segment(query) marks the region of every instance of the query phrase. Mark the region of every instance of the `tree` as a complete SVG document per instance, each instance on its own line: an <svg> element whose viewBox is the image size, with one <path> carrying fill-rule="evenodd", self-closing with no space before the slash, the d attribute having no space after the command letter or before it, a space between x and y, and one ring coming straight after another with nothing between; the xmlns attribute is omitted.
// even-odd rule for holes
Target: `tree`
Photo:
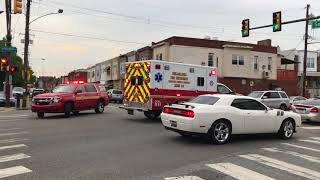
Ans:
<svg viewBox="0 0 320 180"><path fill-rule="evenodd" d="M23 62L22 58L15 53L12 53L9 58L10 60L10 64L13 65L17 66L17 72L13 74L12 75L12 84L15 86L23 86L24 81L23 78ZM27 82L32 84L36 81L36 77L30 66L29 65L30 80ZM5 73L1 72L0 75L0 90L3 90L3 83L5 80ZM5 40L0 40L0 49L3 47L5 47ZM0 56L4 55L1 52L0 51Z"/></svg>

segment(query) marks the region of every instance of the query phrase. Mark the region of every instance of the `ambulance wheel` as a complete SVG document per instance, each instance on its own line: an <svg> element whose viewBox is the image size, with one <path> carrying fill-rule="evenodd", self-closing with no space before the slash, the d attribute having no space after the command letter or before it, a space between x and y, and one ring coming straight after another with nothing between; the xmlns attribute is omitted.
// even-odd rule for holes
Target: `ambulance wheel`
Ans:
<svg viewBox="0 0 320 180"><path fill-rule="evenodd" d="M148 119L155 119L159 117L161 113L161 111L145 111L144 114Z"/></svg>

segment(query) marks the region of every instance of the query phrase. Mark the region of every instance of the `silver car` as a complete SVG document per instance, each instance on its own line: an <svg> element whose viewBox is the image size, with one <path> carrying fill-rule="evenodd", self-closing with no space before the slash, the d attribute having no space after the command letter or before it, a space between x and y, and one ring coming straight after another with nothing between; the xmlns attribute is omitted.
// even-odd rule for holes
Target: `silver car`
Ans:
<svg viewBox="0 0 320 180"><path fill-rule="evenodd" d="M307 98L300 96L290 96L289 100L290 98L290 105L293 105L302 103L307 100Z"/></svg>
<svg viewBox="0 0 320 180"><path fill-rule="evenodd" d="M290 107L290 100L287 95L284 91L254 91L247 96L249 96L254 98L261 102L267 106L271 108L277 109L286 110Z"/></svg>
<svg viewBox="0 0 320 180"><path fill-rule="evenodd" d="M109 97L110 102L113 101L121 103L123 102L123 92L121 90L115 89L111 89L107 91L107 93Z"/></svg>
<svg viewBox="0 0 320 180"><path fill-rule="evenodd" d="M301 103L297 104L296 104L291 107L293 112L295 112L301 115L301 119L304 120L311 121L320 122L320 99L314 98L313 99L309 99Z"/></svg>

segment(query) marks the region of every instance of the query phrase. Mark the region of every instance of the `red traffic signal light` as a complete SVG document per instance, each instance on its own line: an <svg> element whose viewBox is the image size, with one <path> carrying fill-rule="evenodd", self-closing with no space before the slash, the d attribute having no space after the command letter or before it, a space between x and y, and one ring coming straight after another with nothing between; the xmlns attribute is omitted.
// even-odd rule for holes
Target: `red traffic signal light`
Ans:
<svg viewBox="0 0 320 180"><path fill-rule="evenodd" d="M249 35L250 27L249 22L250 24L249 19L244 19L242 22L242 37L248 37Z"/></svg>
<svg viewBox="0 0 320 180"><path fill-rule="evenodd" d="M281 31L281 27L282 23L281 20L282 22L281 17L281 11L277 12L274 12L273 15L273 32L276 32Z"/></svg>
<svg viewBox="0 0 320 180"><path fill-rule="evenodd" d="M11 66L10 68L10 72L13 73L15 73L17 70L17 66Z"/></svg>
<svg viewBox="0 0 320 180"><path fill-rule="evenodd" d="M10 63L9 62L8 58L4 57L2 57L1 60L1 66L6 66Z"/></svg>

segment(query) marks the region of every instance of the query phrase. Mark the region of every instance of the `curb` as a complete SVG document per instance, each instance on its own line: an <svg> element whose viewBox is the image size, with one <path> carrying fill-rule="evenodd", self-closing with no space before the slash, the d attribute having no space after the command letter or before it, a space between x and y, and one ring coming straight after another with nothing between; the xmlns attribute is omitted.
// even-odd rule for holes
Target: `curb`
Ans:
<svg viewBox="0 0 320 180"><path fill-rule="evenodd" d="M14 108L0 108L0 113L3 112L8 112L14 110Z"/></svg>

